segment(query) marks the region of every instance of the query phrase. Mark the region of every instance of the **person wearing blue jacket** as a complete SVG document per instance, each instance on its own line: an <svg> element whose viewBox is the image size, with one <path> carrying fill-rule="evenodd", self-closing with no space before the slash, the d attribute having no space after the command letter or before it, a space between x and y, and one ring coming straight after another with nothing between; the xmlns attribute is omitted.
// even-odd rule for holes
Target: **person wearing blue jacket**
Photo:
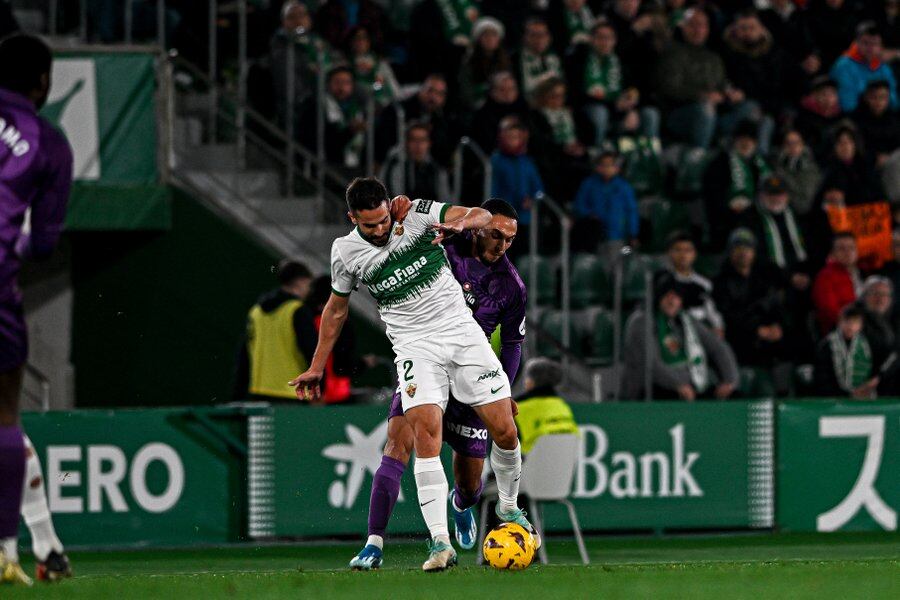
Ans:
<svg viewBox="0 0 900 600"><path fill-rule="evenodd" d="M833 64L830 75L837 82L840 105L844 112L850 112L856 109L861 96L871 81L886 81L890 91L890 105L892 110L897 110L900 106L898 99L896 79L889 65L882 61L882 37L874 21L867 21L858 25L856 39L847 51Z"/></svg>
<svg viewBox="0 0 900 600"><path fill-rule="evenodd" d="M572 237L575 239L605 239L607 246L621 247L623 243L636 244L639 231L639 220L638 207L633 186L620 175L619 155L611 149L601 152L595 161L595 172L584 180L576 195L573 212L578 220L577 226L585 235ZM604 236L595 235L598 224L602 228ZM588 251L593 248L583 248Z"/></svg>
<svg viewBox="0 0 900 600"><path fill-rule="evenodd" d="M527 153L529 133L528 127L513 115L502 119L499 126L498 147L491 155L492 177L492 197L502 198L514 207L518 214L518 237L526 242L517 246L521 249L528 249L528 229L531 223L531 208L534 198L539 194L544 192L544 185L534 161Z"/></svg>

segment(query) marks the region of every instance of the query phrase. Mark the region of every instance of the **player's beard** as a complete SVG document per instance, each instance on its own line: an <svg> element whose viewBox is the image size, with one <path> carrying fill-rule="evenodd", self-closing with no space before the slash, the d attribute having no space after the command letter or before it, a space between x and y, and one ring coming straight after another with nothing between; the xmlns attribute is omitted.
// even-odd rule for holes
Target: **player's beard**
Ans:
<svg viewBox="0 0 900 600"><path fill-rule="evenodd" d="M385 246L389 242L392 230L393 230L394 220L391 220L391 225L383 236L375 237L365 235L360 232L362 237L368 242L373 245L379 247Z"/></svg>

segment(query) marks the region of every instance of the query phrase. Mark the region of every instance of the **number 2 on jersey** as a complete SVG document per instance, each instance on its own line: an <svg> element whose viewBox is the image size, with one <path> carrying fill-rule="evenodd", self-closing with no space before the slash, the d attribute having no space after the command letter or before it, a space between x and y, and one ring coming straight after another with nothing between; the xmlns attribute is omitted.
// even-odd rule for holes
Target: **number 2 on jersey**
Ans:
<svg viewBox="0 0 900 600"><path fill-rule="evenodd" d="M404 375L404 381L409 381L413 379L413 375L410 372L413 366L413 361L409 360L405 360L403 363Z"/></svg>

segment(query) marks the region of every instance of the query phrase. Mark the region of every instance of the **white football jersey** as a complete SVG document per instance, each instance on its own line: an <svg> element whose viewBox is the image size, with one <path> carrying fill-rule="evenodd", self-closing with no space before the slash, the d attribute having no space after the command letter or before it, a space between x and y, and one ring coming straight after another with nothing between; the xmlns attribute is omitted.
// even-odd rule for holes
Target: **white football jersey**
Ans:
<svg viewBox="0 0 900 600"><path fill-rule="evenodd" d="M357 228L347 235L335 240L332 247L332 291L339 295L348 295L362 283L376 300L390 340L395 347L439 333L450 332L459 328L462 322L473 321L472 313L466 305L460 285L453 276L443 246L431 244L437 233L430 228L434 223L443 222L444 216L450 205L431 200L418 199L414 203L403 225L403 234L395 235L397 224L393 226L388 243L382 247L375 246L363 238Z"/></svg>

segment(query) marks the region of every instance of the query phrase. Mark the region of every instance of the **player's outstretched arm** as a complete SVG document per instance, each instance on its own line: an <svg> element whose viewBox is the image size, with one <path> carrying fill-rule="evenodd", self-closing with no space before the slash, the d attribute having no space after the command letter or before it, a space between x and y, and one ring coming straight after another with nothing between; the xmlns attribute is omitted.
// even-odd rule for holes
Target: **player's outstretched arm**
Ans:
<svg viewBox="0 0 900 600"><path fill-rule="evenodd" d="M448 208L445 214L443 223L436 223L431 227L439 232L432 244L440 244L444 239L454 234L460 233L465 230L478 229L482 228L488 225L491 220L492 216L490 212L484 209L477 207L470 208L455 206Z"/></svg>
<svg viewBox="0 0 900 600"><path fill-rule="evenodd" d="M349 313L349 296L344 296L332 293L323 311L316 350L307 370L288 383L296 388L297 398L317 403L320 395L320 384L328 357L333 349Z"/></svg>

